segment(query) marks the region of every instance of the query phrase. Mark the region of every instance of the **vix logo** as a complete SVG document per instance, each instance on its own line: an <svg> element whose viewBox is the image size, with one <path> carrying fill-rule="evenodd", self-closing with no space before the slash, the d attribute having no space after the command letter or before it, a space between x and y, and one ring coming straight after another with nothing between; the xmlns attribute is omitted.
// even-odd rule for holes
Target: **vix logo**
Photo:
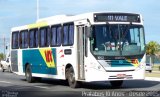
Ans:
<svg viewBox="0 0 160 97"><path fill-rule="evenodd" d="M41 49L39 50L41 54L41 55L43 58L43 59L45 62L47 66L47 67L51 68L55 68L54 55L53 57L52 49L51 48L47 48L45 49Z"/></svg>
<svg viewBox="0 0 160 97"><path fill-rule="evenodd" d="M132 63L135 67L137 67L141 64L140 63L138 59L128 59L128 62Z"/></svg>
<svg viewBox="0 0 160 97"><path fill-rule="evenodd" d="M46 50L45 49L44 54L45 52L46 62L52 62L53 61L52 56L52 50Z"/></svg>

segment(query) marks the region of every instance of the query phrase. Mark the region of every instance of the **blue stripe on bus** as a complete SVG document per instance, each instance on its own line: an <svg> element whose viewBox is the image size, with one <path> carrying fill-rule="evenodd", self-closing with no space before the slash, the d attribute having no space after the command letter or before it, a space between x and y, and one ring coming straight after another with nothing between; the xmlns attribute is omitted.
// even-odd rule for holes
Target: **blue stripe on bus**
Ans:
<svg viewBox="0 0 160 97"><path fill-rule="evenodd" d="M56 75L57 73L56 58L56 49L52 48L51 51L52 49L52 56L55 58L53 59L55 63L55 67L53 68L48 67L39 50L39 49L22 50L22 56L23 72L25 72L25 64L28 63L32 66L31 67L32 73L47 74Z"/></svg>
<svg viewBox="0 0 160 97"><path fill-rule="evenodd" d="M133 63L126 60L112 60L110 61L111 67L135 67L135 65ZM141 59L136 59L138 60L138 64L141 60Z"/></svg>

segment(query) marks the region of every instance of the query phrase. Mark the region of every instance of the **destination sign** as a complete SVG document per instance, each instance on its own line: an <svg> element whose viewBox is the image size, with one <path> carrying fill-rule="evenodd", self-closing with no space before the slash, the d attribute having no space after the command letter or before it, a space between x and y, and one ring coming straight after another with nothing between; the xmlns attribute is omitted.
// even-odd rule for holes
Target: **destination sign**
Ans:
<svg viewBox="0 0 160 97"><path fill-rule="evenodd" d="M94 21L97 22L140 22L140 16L137 14L132 14L118 13L102 13L104 14L100 13L96 13L98 14L94 14Z"/></svg>

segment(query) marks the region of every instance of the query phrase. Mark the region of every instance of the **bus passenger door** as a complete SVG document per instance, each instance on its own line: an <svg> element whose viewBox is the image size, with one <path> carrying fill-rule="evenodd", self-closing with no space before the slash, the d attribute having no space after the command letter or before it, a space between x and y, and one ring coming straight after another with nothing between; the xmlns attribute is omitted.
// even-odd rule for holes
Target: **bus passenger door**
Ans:
<svg viewBox="0 0 160 97"><path fill-rule="evenodd" d="M78 79L83 80L85 79L85 75L84 64L84 55L85 41L85 27L83 26L77 26L77 32L78 30L77 35L78 35L77 38L77 54L78 68Z"/></svg>

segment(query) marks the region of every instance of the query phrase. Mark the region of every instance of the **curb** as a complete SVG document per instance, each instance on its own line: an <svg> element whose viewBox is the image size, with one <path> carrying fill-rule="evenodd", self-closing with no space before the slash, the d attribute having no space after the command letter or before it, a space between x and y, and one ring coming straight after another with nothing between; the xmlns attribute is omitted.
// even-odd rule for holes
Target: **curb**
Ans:
<svg viewBox="0 0 160 97"><path fill-rule="evenodd" d="M159 81L160 83L160 78L154 77L145 77L145 80L155 81Z"/></svg>

